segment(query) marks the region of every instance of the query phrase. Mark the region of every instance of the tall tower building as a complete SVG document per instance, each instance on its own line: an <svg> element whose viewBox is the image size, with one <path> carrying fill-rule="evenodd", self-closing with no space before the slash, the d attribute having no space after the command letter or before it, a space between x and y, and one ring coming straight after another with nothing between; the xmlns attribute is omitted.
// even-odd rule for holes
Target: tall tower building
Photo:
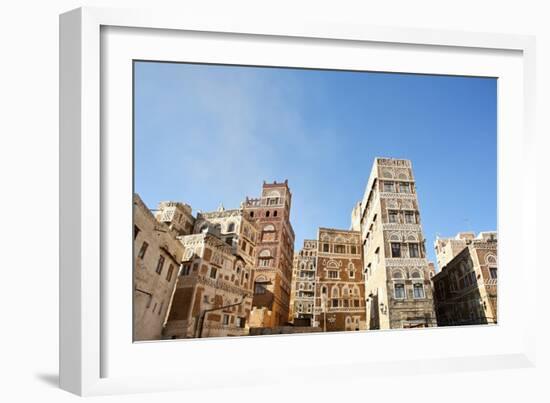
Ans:
<svg viewBox="0 0 550 403"><path fill-rule="evenodd" d="M317 240L304 240L303 247L294 257L293 272L290 302L290 311L291 309L290 320L297 326L311 326L313 322L315 286L317 247Z"/></svg>
<svg viewBox="0 0 550 403"><path fill-rule="evenodd" d="M295 235L290 220L291 194L287 180L282 183L263 183L261 197L252 199L246 198L243 204L244 213L250 221L254 222L258 231L255 250L256 266L254 281L254 288L253 307L250 316L250 327L274 327L284 325L288 320L289 314L291 285Z"/></svg>
<svg viewBox="0 0 550 403"><path fill-rule="evenodd" d="M426 257L425 240L422 232L419 208L412 166L409 160L381 158L376 157L361 205L360 229L363 246L363 256L365 280L367 323L367 329L382 329L436 326L430 271Z"/></svg>

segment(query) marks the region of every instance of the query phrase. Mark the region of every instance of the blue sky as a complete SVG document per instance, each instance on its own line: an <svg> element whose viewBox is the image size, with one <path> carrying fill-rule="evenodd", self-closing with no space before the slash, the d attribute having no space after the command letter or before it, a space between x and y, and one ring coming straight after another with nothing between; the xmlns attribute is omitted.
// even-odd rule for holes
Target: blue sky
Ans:
<svg viewBox="0 0 550 403"><path fill-rule="evenodd" d="M296 234L296 248L300 248L304 239L315 238L318 226L349 229L351 209L362 198L374 158L378 156L411 159L416 179L421 218L429 257L434 262L433 242L436 235L453 236L460 231L496 230L496 79L463 77L202 65L167 63L135 62L135 190L151 209L162 199L189 203L195 212L215 210L221 202L227 208L237 208L245 196L259 197L262 181L288 180L293 195L291 221Z"/></svg>

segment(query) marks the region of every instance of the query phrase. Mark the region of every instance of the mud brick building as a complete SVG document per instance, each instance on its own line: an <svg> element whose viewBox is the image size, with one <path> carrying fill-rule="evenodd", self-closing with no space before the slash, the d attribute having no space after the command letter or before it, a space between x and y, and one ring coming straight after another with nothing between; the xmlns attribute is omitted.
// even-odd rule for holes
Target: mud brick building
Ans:
<svg viewBox="0 0 550 403"><path fill-rule="evenodd" d="M317 273L315 283L315 305L313 326L317 326L326 331L347 331L362 330L366 329L365 316L365 307L364 302L365 298L362 271L361 243L360 232L354 231L325 228L319 228L318 232L317 253Z"/></svg>
<svg viewBox="0 0 550 403"><path fill-rule="evenodd" d="M160 339L179 271L184 249L180 242L176 240L177 233L164 222L159 222L137 194L133 196L133 203L134 225L133 229L134 255L134 304L133 308L134 336L134 341L155 340Z"/></svg>
<svg viewBox="0 0 550 403"><path fill-rule="evenodd" d="M426 258L425 241L421 226L420 210L417 197L412 165L409 160L385 158L376 158L374 162L363 199L352 215L352 226L359 224L362 239L366 297L367 303L367 329L385 329L436 326L429 266Z"/></svg>
<svg viewBox="0 0 550 403"><path fill-rule="evenodd" d="M433 278L435 297L435 303L438 326L489 324L497 324L497 275L498 271L497 258L497 232L482 232L476 237L467 237L461 249L455 246L453 254L446 250L451 241L464 238L459 235L453 239L438 239L435 244L437 255L444 254L446 263ZM438 255L438 261L443 261Z"/></svg>
<svg viewBox="0 0 550 403"><path fill-rule="evenodd" d="M248 334L247 321L250 313L252 298L252 278L253 268L247 264L243 258L233 253L232 247L222 240L220 234L214 228L207 228L198 234L183 236L178 238L185 250L182 262L182 268L177 283L167 322L164 331L164 339L207 337L240 336Z"/></svg>
<svg viewBox="0 0 550 403"><path fill-rule="evenodd" d="M290 221L291 195L287 179L282 183L263 183L261 198L246 198L243 204L243 210L246 217L255 224L258 232L256 243L256 253L253 306L250 318L250 327L275 327L284 325L288 322L290 306L290 296L295 235Z"/></svg>
<svg viewBox="0 0 550 403"><path fill-rule="evenodd" d="M318 244L316 240L304 240L302 249L294 255L291 293L290 302L290 311L289 320L297 326L312 326L314 309L315 285L317 253Z"/></svg>

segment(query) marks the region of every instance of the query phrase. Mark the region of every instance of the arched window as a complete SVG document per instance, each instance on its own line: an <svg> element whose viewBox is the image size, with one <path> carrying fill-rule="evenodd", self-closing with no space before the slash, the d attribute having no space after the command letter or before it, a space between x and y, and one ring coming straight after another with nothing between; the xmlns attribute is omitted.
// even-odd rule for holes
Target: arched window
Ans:
<svg viewBox="0 0 550 403"><path fill-rule="evenodd" d="M259 255L261 257L271 257L271 253L269 249L265 249L261 251Z"/></svg>
<svg viewBox="0 0 550 403"><path fill-rule="evenodd" d="M412 272L411 277L411 278L416 279L421 279L422 277L419 271L416 270Z"/></svg>
<svg viewBox="0 0 550 403"><path fill-rule="evenodd" d="M321 293L323 294L327 294L327 288L326 286L322 286L321 289Z"/></svg>
<svg viewBox="0 0 550 403"><path fill-rule="evenodd" d="M273 214L274 217L278 216L277 215L277 211L274 211Z"/></svg>
<svg viewBox="0 0 550 403"><path fill-rule="evenodd" d="M344 298L348 298L349 296L349 290L347 286L344 286L342 292L342 294Z"/></svg>
<svg viewBox="0 0 550 403"><path fill-rule="evenodd" d="M395 279L402 279L404 278L403 274L401 270L394 270L392 273L392 278Z"/></svg>
<svg viewBox="0 0 550 403"><path fill-rule="evenodd" d="M261 251L259 255L259 265L262 267L267 267L271 265L271 254L270 250L266 249L265 249Z"/></svg>
<svg viewBox="0 0 550 403"><path fill-rule="evenodd" d="M270 211L266 211L265 216L268 217L270 216Z"/></svg>
<svg viewBox="0 0 550 403"><path fill-rule="evenodd" d="M333 286L331 290L331 297L334 298L339 298L339 290L337 286Z"/></svg>
<svg viewBox="0 0 550 403"><path fill-rule="evenodd" d="M390 236L390 240L393 241L400 241L400 238L398 234L393 234Z"/></svg>
<svg viewBox="0 0 550 403"><path fill-rule="evenodd" d="M235 230L235 225L232 221L231 223L229 223L227 228L227 232L234 232Z"/></svg>

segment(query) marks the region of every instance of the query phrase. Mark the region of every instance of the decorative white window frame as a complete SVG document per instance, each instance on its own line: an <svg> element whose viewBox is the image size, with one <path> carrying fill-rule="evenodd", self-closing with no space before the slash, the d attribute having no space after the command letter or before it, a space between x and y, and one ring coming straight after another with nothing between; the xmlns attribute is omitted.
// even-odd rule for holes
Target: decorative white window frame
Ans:
<svg viewBox="0 0 550 403"><path fill-rule="evenodd" d="M283 365L279 382L291 382L297 376L307 376L306 381L316 379L330 366L347 366L358 376L389 374L409 368L411 373L420 365L435 372L526 367L534 364L535 293L531 292L522 299L522 318L518 321L518 313L501 294L506 295L511 279L505 275L512 266L514 286L535 277L537 254L527 253L529 233L536 233L536 210L516 208L529 204L536 196L535 191L510 193L510 186L535 189L536 175L525 177L513 171L510 146L525 161L533 157L537 138L534 131L535 55L534 38L528 36L350 25L309 20L280 20L239 18L221 19L167 11L82 8L63 14L60 18L60 382L63 389L82 395L146 392L237 385L223 370L218 373L201 361L219 360L221 369L227 361L249 367L236 369L256 376L239 378L240 387L271 381L269 374L262 378L260 369L269 362L270 367ZM459 61L486 57L491 60L502 54L503 75L499 75L499 233L499 269L503 274L499 280L499 325L486 327L446 328L400 332L362 332L308 336L293 335L192 341L112 344L108 336L111 317L116 317L119 308L127 310L127 306L115 306L108 296L113 285L105 283L104 277L112 274L101 270L111 253L104 229L114 217L105 215L104 206L111 204L110 183L121 179L118 167L107 166L112 138L101 138L106 117L101 94L115 84L102 82L101 54L105 44L103 34L113 27L142 34L191 35L198 41L212 33L224 41L239 39L252 48L259 43L289 48L298 43L303 51L293 53L291 65L296 67L457 74L462 66L447 67L445 59L461 56ZM270 59L281 55L265 51L242 53L230 49L244 61L237 64L282 65ZM306 372L301 361L292 361L299 351L321 341L326 352L322 357L311 356ZM143 365L110 370L119 348L127 353L128 366L138 357ZM408 68L406 63L421 63L421 58L406 57L414 52L424 54L432 66L418 71ZM379 346L419 345L426 342L432 343L433 349L386 349ZM330 61L321 63L315 48L331 48ZM462 74L496 71L499 67L478 67ZM360 59L364 52L379 52L388 57ZM128 208L122 219L131 219L131 195L128 195ZM355 62L334 55L340 52L353 55ZM227 343L246 343L239 349L227 349ZM249 359L262 350L262 362ZM484 353L470 347L476 343L485 348ZM465 343L442 343L458 337ZM167 358L185 354L185 361ZM242 359L235 359L233 350L239 350ZM521 323L521 328L509 326L510 322ZM163 366L149 365L163 359ZM490 338L493 344L485 346L483 341ZM354 364L347 361L348 356L354 356ZM131 245L131 229L129 225L128 239ZM118 94L128 99L130 93ZM386 67L393 60L394 68Z"/></svg>

